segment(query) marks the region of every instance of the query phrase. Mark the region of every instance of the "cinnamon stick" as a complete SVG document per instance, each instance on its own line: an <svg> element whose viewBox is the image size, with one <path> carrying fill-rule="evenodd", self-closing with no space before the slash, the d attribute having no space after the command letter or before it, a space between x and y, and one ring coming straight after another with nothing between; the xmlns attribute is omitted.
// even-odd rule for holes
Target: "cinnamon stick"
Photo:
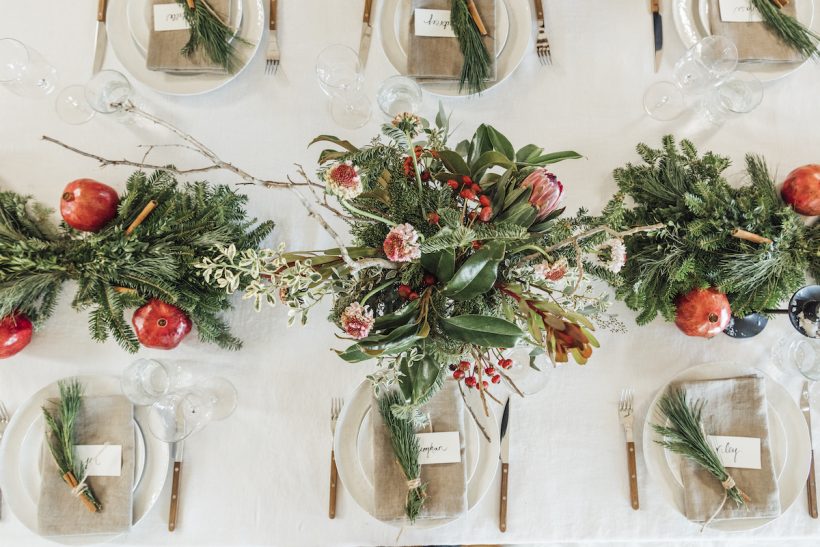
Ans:
<svg viewBox="0 0 820 547"><path fill-rule="evenodd" d="M97 508L87 496L83 494L79 496L80 499L89 511L94 513L99 512ZM72 489L77 487L78 483L72 472L67 472L62 478Z"/></svg>
<svg viewBox="0 0 820 547"><path fill-rule="evenodd" d="M137 290L132 288L117 286L113 288L117 293L124 294L136 294Z"/></svg>
<svg viewBox="0 0 820 547"><path fill-rule="evenodd" d="M774 4L777 8L781 9L786 6L790 3L790 0L771 0L771 3Z"/></svg>
<svg viewBox="0 0 820 547"><path fill-rule="evenodd" d="M770 239L762 236L737 228L733 230L732 235L734 237L755 243L762 244L770 244L774 242Z"/></svg>
<svg viewBox="0 0 820 547"><path fill-rule="evenodd" d="M187 0L187 4L188 6L191 10L195 9L195 5L194 0Z"/></svg>
<svg viewBox="0 0 820 547"><path fill-rule="evenodd" d="M474 0L466 0L468 5L468 9L473 20L479 32L483 36L487 36L488 32L485 26L478 10L475 4Z"/></svg>
<svg viewBox="0 0 820 547"><path fill-rule="evenodd" d="M157 206L157 201L151 200L144 208L133 222L129 226L126 231L127 236L132 234L133 232L147 217Z"/></svg>

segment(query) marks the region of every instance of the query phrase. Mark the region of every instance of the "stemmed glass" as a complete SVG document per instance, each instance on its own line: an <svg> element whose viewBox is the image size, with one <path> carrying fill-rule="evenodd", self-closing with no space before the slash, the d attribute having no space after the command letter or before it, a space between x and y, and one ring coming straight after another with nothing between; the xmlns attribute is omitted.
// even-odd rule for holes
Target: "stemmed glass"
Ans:
<svg viewBox="0 0 820 547"><path fill-rule="evenodd" d="M384 114L392 118L404 112L416 113L420 109L422 102L422 88L412 79L401 75L390 77L383 81L377 92L377 103Z"/></svg>
<svg viewBox="0 0 820 547"><path fill-rule="evenodd" d="M169 392L152 405L148 422L149 428L153 435L161 441L171 443L180 441L201 430L210 422L225 419L233 413L237 404L237 393L235 387L225 378L211 378L198 383L190 387Z"/></svg>
<svg viewBox="0 0 820 547"><path fill-rule="evenodd" d="M190 380L190 374L186 368L178 364L170 364L150 359L139 359L133 363L125 370L121 379L121 387L124 395L132 402L137 405L151 405L172 390Z"/></svg>
<svg viewBox="0 0 820 547"><path fill-rule="evenodd" d="M126 107L132 104L134 91L130 81L120 72L113 70L102 70L96 74L84 85L74 85L64 88L57 97L56 108L59 117L68 124L82 124L93 118L96 113L100 113L109 115L122 116Z"/></svg>
<svg viewBox="0 0 820 547"><path fill-rule="evenodd" d="M808 380L815 381L820 380L820 339L807 337L796 333L778 340L772 350L772 357L779 368L790 375L797 371Z"/></svg>
<svg viewBox="0 0 820 547"><path fill-rule="evenodd" d="M763 84L757 77L750 73L744 72L734 72L709 89L699 106L699 110L704 117L712 123L719 124L723 122L731 115L752 112L763 100Z"/></svg>
<svg viewBox="0 0 820 547"><path fill-rule="evenodd" d="M34 98L42 98L53 92L57 84L57 71L38 52L13 38L1 38L0 43L0 83L14 93L20 96Z"/></svg>
<svg viewBox="0 0 820 547"><path fill-rule="evenodd" d="M358 128L367 123L371 115L371 106L370 101L362 90L363 76L357 53L349 47L341 45L330 45L319 54L315 68L320 87L325 94L331 98L331 113L333 118L339 125L349 128Z"/></svg>

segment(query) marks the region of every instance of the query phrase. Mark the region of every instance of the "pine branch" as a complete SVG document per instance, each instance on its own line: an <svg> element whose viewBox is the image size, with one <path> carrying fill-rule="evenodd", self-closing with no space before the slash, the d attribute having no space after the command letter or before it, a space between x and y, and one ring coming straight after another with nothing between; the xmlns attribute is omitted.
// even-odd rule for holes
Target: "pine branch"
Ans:
<svg viewBox="0 0 820 547"><path fill-rule="evenodd" d="M226 69L229 73L234 73L241 65L241 60L233 41L242 44L248 44L248 42L239 37L220 17L209 4L207 0L196 0L192 9L187 0L177 0L183 7L186 20L190 27L190 36L188 42L182 47L181 54L191 57L201 48L210 60Z"/></svg>
<svg viewBox="0 0 820 547"><path fill-rule="evenodd" d="M818 44L820 37L793 17L785 13L770 0L752 0L752 4L762 16L767 27L785 44L807 58L818 56Z"/></svg>
<svg viewBox="0 0 820 547"><path fill-rule="evenodd" d="M470 93L479 93L486 87L486 82L491 75L492 59L485 45L482 37L470 14L466 0L452 0L451 15L451 24L458 40L463 57L463 64L459 82L459 91L466 88Z"/></svg>

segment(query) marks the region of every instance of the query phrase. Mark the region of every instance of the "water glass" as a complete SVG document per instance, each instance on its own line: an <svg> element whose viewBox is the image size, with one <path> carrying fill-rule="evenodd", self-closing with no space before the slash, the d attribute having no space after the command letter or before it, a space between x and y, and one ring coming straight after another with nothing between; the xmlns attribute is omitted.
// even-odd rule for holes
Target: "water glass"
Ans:
<svg viewBox="0 0 820 547"><path fill-rule="evenodd" d="M85 98L88 104L94 111L105 114L122 113L124 108L130 104L133 96L133 88L129 80L120 72L113 70L102 70L93 76L85 86Z"/></svg>
<svg viewBox="0 0 820 547"><path fill-rule="evenodd" d="M714 86L707 92L700 105L700 112L712 123L719 124L723 122L729 117L735 114L741 114L751 112L763 101L763 84L757 77L750 73L742 72L734 72Z"/></svg>
<svg viewBox="0 0 820 547"><path fill-rule="evenodd" d="M225 378L211 378L190 387L172 391L153 403L149 416L148 425L152 434L161 441L171 443L180 441L201 430L210 422L225 419L233 413L237 404L237 393L235 387Z"/></svg>
<svg viewBox="0 0 820 547"><path fill-rule="evenodd" d="M377 93L377 103L384 114L391 118L404 112L417 113L421 107L422 101L422 89L413 79L403 76L394 76L385 80L380 86Z"/></svg>
<svg viewBox="0 0 820 547"><path fill-rule="evenodd" d="M91 107L88 103L85 96L85 86L81 85L72 85L65 88L58 94L55 105L55 108L59 118L65 122L74 125L79 125L87 122L92 119L96 112Z"/></svg>
<svg viewBox="0 0 820 547"><path fill-rule="evenodd" d="M355 128L362 127L371 118L371 102L362 91L363 75L357 52L348 47L341 45L331 45L323 50L318 56L315 68L320 87L325 94L331 98L331 113L334 120L340 125L347 128Z"/></svg>
<svg viewBox="0 0 820 547"><path fill-rule="evenodd" d="M810 338L795 334L780 339L773 348L772 355L775 362L785 373L790 374L798 373L812 381L820 381L820 339Z"/></svg>
<svg viewBox="0 0 820 547"><path fill-rule="evenodd" d="M124 395L132 402L137 405L151 405L169 392L173 388L181 384L184 377L184 369L177 365L171 365L150 359L139 359L133 363L125 370L121 379L121 387Z"/></svg>
<svg viewBox="0 0 820 547"><path fill-rule="evenodd" d="M666 81L653 83L644 94L643 103L644 109L648 115L657 120L662 121L668 121L673 120L681 116L686 109L684 95L680 88L672 82Z"/></svg>
<svg viewBox="0 0 820 547"><path fill-rule="evenodd" d="M55 90L57 83L57 71L35 50L13 38L1 38L0 43L0 84L19 96L34 98L43 98Z"/></svg>
<svg viewBox="0 0 820 547"><path fill-rule="evenodd" d="M735 44L730 40L722 36L708 36L690 48L675 65L673 72L675 83L686 92L695 92L703 90L719 79L735 70L738 62L738 53Z"/></svg>

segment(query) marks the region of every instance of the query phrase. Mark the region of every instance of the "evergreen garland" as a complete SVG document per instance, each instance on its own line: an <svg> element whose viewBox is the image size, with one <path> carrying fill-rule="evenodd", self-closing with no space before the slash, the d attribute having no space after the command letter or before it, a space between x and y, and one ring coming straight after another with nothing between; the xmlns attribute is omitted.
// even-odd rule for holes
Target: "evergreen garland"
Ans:
<svg viewBox="0 0 820 547"><path fill-rule="evenodd" d="M117 216L101 231L94 233L77 232L63 223L58 226L48 219L47 209L30 198L11 192L0 192L0 318L16 311L27 315L38 327L51 315L64 282L74 280L78 286L71 305L77 310L90 309L89 328L93 339L104 342L110 335L128 352L136 352L139 346L136 336L124 314L125 309L140 306L153 297L181 308L197 327L200 340L215 343L223 348L238 349L242 342L232 335L219 314L232 306L223 288L207 283L194 266L195 258L216 246L233 244L239 249L255 248L273 229L271 221L256 225L255 219L248 219L243 207L248 199L225 186L211 186L204 182L179 185L169 172L157 171L150 175L138 170L130 177L119 204ZM159 205L129 237L125 230L151 200Z"/></svg>
<svg viewBox="0 0 820 547"><path fill-rule="evenodd" d="M645 164L629 164L613 172L620 191L605 207L602 221L616 227L663 221L666 226L661 230L635 236L627 241L628 259L615 284L617 297L623 299L630 308L639 311L638 324L646 324L660 314L668 320L674 320L676 297L698 287L714 286L728 294L734 314L739 316L776 307L804 283L807 271L816 276L820 271L820 231L817 226L807 227L803 218L782 201L763 159L749 154L746 159L749 184L738 188L730 186L722 174L730 165L729 159L709 152L700 157L691 142L685 140L677 147L672 136L665 136L660 150L641 144L636 148ZM771 239L771 244L752 243L732 236L737 228ZM627 196L635 205L626 205Z"/></svg>

